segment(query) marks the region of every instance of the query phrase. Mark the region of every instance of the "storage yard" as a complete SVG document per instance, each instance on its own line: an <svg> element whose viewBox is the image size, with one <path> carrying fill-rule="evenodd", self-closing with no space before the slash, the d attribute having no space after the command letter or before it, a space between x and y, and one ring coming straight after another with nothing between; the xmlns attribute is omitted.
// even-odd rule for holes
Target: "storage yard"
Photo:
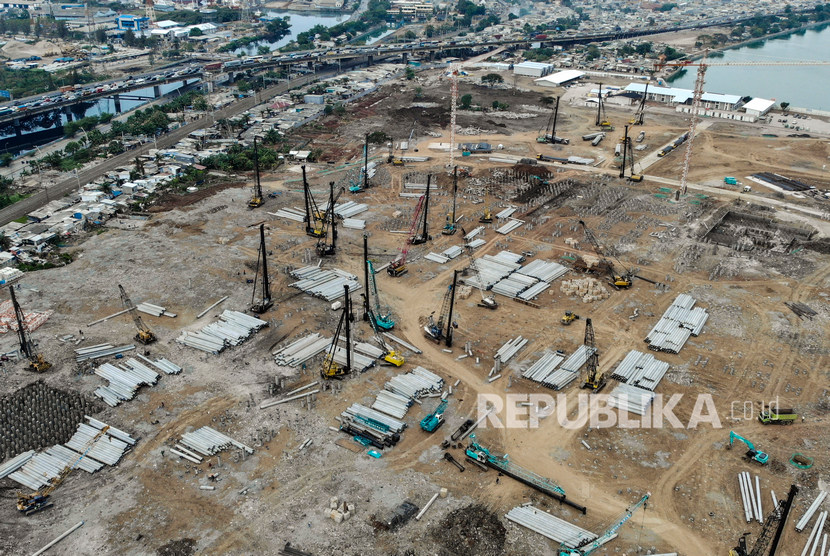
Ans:
<svg viewBox="0 0 830 556"><path fill-rule="evenodd" d="M655 155L688 129L687 115L655 111L631 135L644 131L653 161L642 184L618 178L613 146L635 107L607 108L617 126L597 148L579 137L597 132L591 106L563 102L557 136L570 137L570 145L537 143L551 109L539 105L539 91L488 88L462 83L483 106L502 98L528 118L459 110L455 143L489 144L493 152L455 152L456 177L449 167L447 78L427 72L418 100L404 80L384 86L355 105L347 116L296 131L332 161L306 164L290 163L263 177L259 194L247 186L219 187L193 204L172 199L136 228L109 226L72 242L72 264L25 274L13 289L34 344L31 356L22 353L13 309L3 321L0 403L0 553L31 554L79 524L50 554L559 554L720 554L728 554L745 532L748 547L784 522L777 555L796 555L823 536L828 466L830 275L827 211L820 199L724 186L722 176L758 174L779 184L806 183L827 187L820 169L828 154L826 138L764 138L758 126L714 122L695 141L687 194L675 195L684 152ZM393 146L368 146L372 172L363 180L363 136L380 129L392 137ZM762 403L792 408L787 429L759 421ZM19 497L49 487L49 507L18 511ZM581 423L579 394L602 394L600 413ZM787 518L767 519L795 483ZM663 422L648 420L660 405ZM783 409L767 418L784 423Z"/></svg>

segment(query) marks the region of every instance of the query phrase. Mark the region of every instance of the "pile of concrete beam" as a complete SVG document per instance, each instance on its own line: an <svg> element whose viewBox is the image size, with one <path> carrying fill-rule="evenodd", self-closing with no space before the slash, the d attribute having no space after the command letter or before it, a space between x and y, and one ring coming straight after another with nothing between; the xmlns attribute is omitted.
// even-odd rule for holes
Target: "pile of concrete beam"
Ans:
<svg viewBox="0 0 830 556"><path fill-rule="evenodd" d="M603 283L593 278L581 278L583 279L566 280L561 282L560 291L566 295L571 296L576 296L582 298L583 303L591 303L595 301L600 301L610 297L610 293Z"/></svg>
<svg viewBox="0 0 830 556"><path fill-rule="evenodd" d="M438 392L443 388L444 382L442 378L419 365L410 372L392 377L385 385L386 390L393 392L412 399L416 399L422 396Z"/></svg>
<svg viewBox="0 0 830 556"><path fill-rule="evenodd" d="M336 215L343 219L348 219L369 209L368 204L359 203L352 201L346 201L346 202L335 205L334 210L335 215ZM321 210L328 210L328 202L327 200L321 208Z"/></svg>
<svg viewBox="0 0 830 556"><path fill-rule="evenodd" d="M163 316L167 316L173 318L177 316L175 313L168 312L165 307L155 305L144 302L137 304L136 308L138 311L158 317Z"/></svg>
<svg viewBox="0 0 830 556"><path fill-rule="evenodd" d="M319 333L312 333L291 343L284 347L279 349L273 353L277 364L286 366L297 367L328 349L331 343L331 338L322 337Z"/></svg>
<svg viewBox="0 0 830 556"><path fill-rule="evenodd" d="M656 359L653 355L632 350L623 359L610 376L624 383L647 390L654 391L657 386L669 369L669 364Z"/></svg>
<svg viewBox="0 0 830 556"><path fill-rule="evenodd" d="M366 228L366 224L365 220L350 218L345 218L342 222L342 227L350 229L357 229L361 230Z"/></svg>
<svg viewBox="0 0 830 556"><path fill-rule="evenodd" d="M523 505L512 508L505 517L509 520L544 536L571 549L587 544L597 539L597 535L591 532L548 513L531 505Z"/></svg>
<svg viewBox="0 0 830 556"><path fill-rule="evenodd" d="M518 228L522 226L525 222L521 220L513 218L509 218L507 222L502 226L496 229L496 232L501 234L506 235Z"/></svg>
<svg viewBox="0 0 830 556"><path fill-rule="evenodd" d="M522 374L522 376L536 382L545 383L550 375L554 372L557 367L565 358L563 354L557 353L547 352L525 371Z"/></svg>
<svg viewBox="0 0 830 556"><path fill-rule="evenodd" d="M495 215L498 220L499 218L499 220L508 218L517 211L517 207L507 207Z"/></svg>
<svg viewBox="0 0 830 556"><path fill-rule="evenodd" d="M376 410L380 411L398 419L402 419L406 414L414 402L412 398L386 390L381 390L376 397L375 401L371 407Z"/></svg>
<svg viewBox="0 0 830 556"><path fill-rule="evenodd" d="M579 375L579 371L585 364L589 356L595 349L582 345L557 368L550 364L557 359L549 360L545 367L550 367L550 371L539 381L544 386L556 390L560 390L564 388L576 379Z"/></svg>
<svg viewBox="0 0 830 556"><path fill-rule="evenodd" d="M610 406L639 415L644 415L647 409L651 404L655 396L653 392L627 384L620 383L613 389L609 395L608 402Z"/></svg>
<svg viewBox="0 0 830 556"><path fill-rule="evenodd" d="M749 523L754 519L763 525L764 519L763 513L762 496L760 486L760 478L756 475L754 481L754 488L752 478L748 472L742 472L738 474L739 484L744 512L747 523ZM777 501L775 503L777 507Z"/></svg>
<svg viewBox="0 0 830 556"><path fill-rule="evenodd" d="M686 294L680 294L672 303L646 337L645 341L651 350L678 354L690 336L697 336L701 333L708 318L708 312L703 308L694 306L697 300Z"/></svg>
<svg viewBox="0 0 830 556"><path fill-rule="evenodd" d="M519 261L523 259L522 255L506 251L502 251L496 255L485 255L475 260L479 275L465 278L465 284L484 290L490 290L504 296L528 301L533 299L550 287L551 282L565 274L569 270L560 264L543 260L536 260L523 267Z"/></svg>
<svg viewBox="0 0 830 556"><path fill-rule="evenodd" d="M94 395L112 407L119 405L123 401L133 399L142 385L153 385L158 381L160 375L134 358L130 358L122 363L115 364L105 363L94 370L96 374L109 382L108 386L100 386L94 391Z"/></svg>
<svg viewBox="0 0 830 556"><path fill-rule="evenodd" d="M186 433L181 437L180 443L187 448L205 456L214 455L219 452L234 447L244 450L249 454L254 453L253 449L237 441L232 438L209 427L205 426L192 432Z"/></svg>
<svg viewBox="0 0 830 556"><path fill-rule="evenodd" d="M348 285L350 294L362 288L356 276L338 269L322 269L316 266L308 266L292 271L291 275L299 280L290 285L313 296L322 298L330 302L344 295L344 285Z"/></svg>
<svg viewBox="0 0 830 556"><path fill-rule="evenodd" d="M30 451L14 458L0 468L0 479L6 476L22 485L36 491L53 482L68 468L76 467L89 473L93 473L101 469L106 465L116 465L127 450L137 442L126 433L110 426L93 444L92 439L107 425L87 416L89 424L80 423L76 432L66 444L51 447L40 453Z"/></svg>
<svg viewBox="0 0 830 556"><path fill-rule="evenodd" d="M796 531L800 532L804 530L815 513L828 495L827 491L821 490L800 520L796 523L795 527Z"/></svg>
<svg viewBox="0 0 830 556"><path fill-rule="evenodd" d="M225 310L220 316L220 320L210 324L195 332L189 331L183 331L181 336L176 341L182 344L210 353L217 354L229 346L235 346L241 344L263 327L267 326L268 322L237 311Z"/></svg>
<svg viewBox="0 0 830 556"><path fill-rule="evenodd" d="M561 264L540 259L536 259L530 263L520 268L517 272L521 274L534 277L544 282L549 283L567 273L569 269Z"/></svg>
<svg viewBox="0 0 830 556"><path fill-rule="evenodd" d="M138 357L148 363L153 365L160 370L165 373L169 375L174 374L178 374L182 372L182 367L181 367L165 358L156 359L155 361L152 361L143 355L137 354L137 358Z"/></svg>
<svg viewBox="0 0 830 556"><path fill-rule="evenodd" d="M496 352L495 357L501 361L501 363L506 363L528 343L528 340L524 338L520 335L515 338L508 341Z"/></svg>
<svg viewBox="0 0 830 556"><path fill-rule="evenodd" d="M375 365L377 357L368 356L358 352L353 345L351 352L351 359L352 371L362 372L370 368ZM334 352L334 361L340 365L345 365L347 362L347 355L345 347L337 346Z"/></svg>
<svg viewBox="0 0 830 556"><path fill-rule="evenodd" d="M376 410L358 404L354 404L341 413L339 430L354 437L357 437L379 449L394 446L400 439L400 434L406 427L405 423Z"/></svg>
<svg viewBox="0 0 830 556"><path fill-rule="evenodd" d="M135 349L135 345L114 346L111 344L101 344L99 345L91 346L74 350L76 354L76 361L81 362L87 360L91 360L103 357L114 355Z"/></svg>
<svg viewBox="0 0 830 556"><path fill-rule="evenodd" d="M278 210L274 213L267 213L270 215L280 218L285 218L293 221L300 222L305 222L305 212L301 210L289 207L285 207Z"/></svg>

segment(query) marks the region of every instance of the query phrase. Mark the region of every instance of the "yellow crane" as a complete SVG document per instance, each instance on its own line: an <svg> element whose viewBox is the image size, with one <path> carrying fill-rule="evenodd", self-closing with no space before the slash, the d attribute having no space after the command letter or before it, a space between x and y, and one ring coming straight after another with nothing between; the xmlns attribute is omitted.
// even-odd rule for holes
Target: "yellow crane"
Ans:
<svg viewBox="0 0 830 556"><path fill-rule="evenodd" d="M18 326L18 334L21 352L29 361L28 369L35 372L46 372L52 365L45 360L42 354L36 353L34 348L34 344L29 335L24 322L24 315L22 310L17 301L14 291L14 286L10 286L9 289L11 300L12 301Z"/></svg>
<svg viewBox="0 0 830 556"><path fill-rule="evenodd" d="M135 340L145 345L153 342L157 339L155 335L144 323L142 319L138 314L136 307L130 299L122 285L118 285L123 305L127 309L135 324L138 332L135 337Z"/></svg>

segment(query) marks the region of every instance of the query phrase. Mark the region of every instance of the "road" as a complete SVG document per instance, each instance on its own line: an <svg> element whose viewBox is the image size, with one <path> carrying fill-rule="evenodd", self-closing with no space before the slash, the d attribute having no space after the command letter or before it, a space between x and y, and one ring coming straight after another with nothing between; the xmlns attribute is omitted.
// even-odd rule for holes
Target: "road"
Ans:
<svg viewBox="0 0 830 556"><path fill-rule="evenodd" d="M95 180L116 168L131 165L135 157L146 154L157 145L159 149L168 148L194 131L212 126L215 120L233 117L261 103L255 95L238 101L213 113L213 118L205 117L183 126L159 138L155 144L149 143L140 147L112 157L90 168L79 173L77 177L73 176L14 204L0 210L0 225L4 225L46 205L50 201L64 196L77 189L79 181L82 186ZM261 91L259 98L267 99L297 87L319 79L335 75L337 72L328 72L298 78L286 83L279 84Z"/></svg>

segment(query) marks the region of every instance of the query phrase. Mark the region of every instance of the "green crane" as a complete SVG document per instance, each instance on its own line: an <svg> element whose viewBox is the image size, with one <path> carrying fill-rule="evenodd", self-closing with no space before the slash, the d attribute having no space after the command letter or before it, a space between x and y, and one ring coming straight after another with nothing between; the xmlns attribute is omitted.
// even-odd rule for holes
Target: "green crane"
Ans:
<svg viewBox="0 0 830 556"><path fill-rule="evenodd" d="M757 450L754 444L750 441L737 434L733 431L730 431L729 442L728 448L732 448L734 440L738 440L742 442L747 446L748 450L746 454L746 457L763 465L768 463L769 455L763 451Z"/></svg>
<svg viewBox="0 0 830 556"><path fill-rule="evenodd" d="M626 509L624 513L601 535L595 539L579 547L573 548L569 548L564 545L560 545L560 556L588 556L615 537L617 532L632 516L634 512L642 506L645 508L648 500L651 494L647 492L641 499L632 506Z"/></svg>

